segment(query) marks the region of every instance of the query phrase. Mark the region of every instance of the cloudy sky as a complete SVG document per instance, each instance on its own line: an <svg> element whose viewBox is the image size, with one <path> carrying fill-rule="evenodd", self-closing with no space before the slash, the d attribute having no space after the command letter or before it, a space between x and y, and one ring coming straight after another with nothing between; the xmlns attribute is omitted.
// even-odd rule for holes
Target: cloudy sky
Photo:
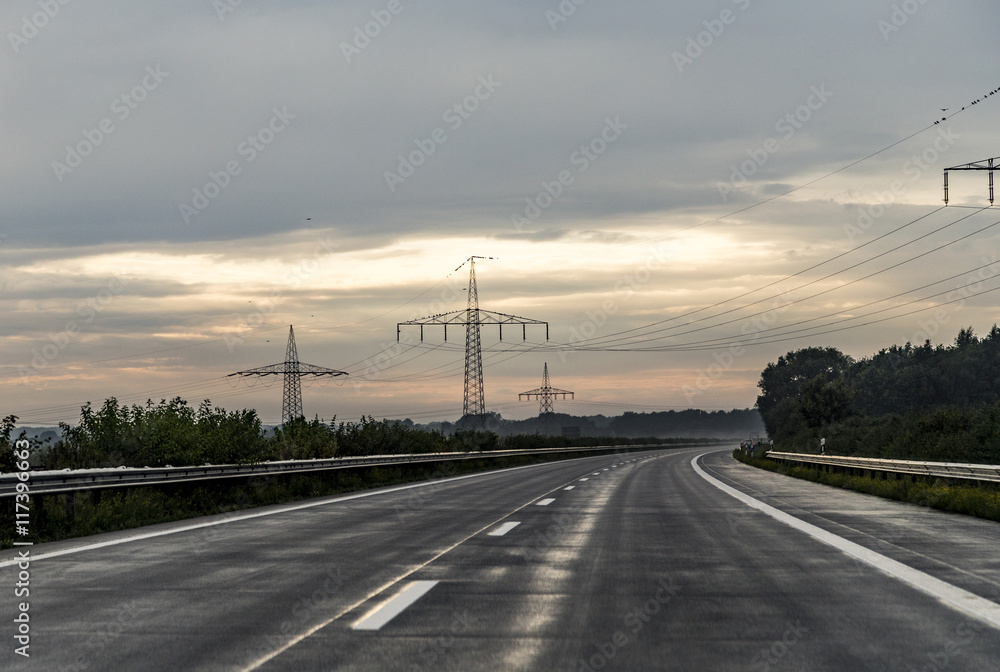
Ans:
<svg viewBox="0 0 1000 672"><path fill-rule="evenodd" d="M998 156L998 6L994 0L843 0L839 2L537 0L484 3L448 1L196 0L150 1L10 0L1 7L0 186L0 411L35 425L77 420L81 404L114 396L129 403L179 396L231 408L255 407L267 423L281 420L281 387L232 387L225 374L283 361L288 325L294 324L301 361L350 372L334 384L304 390L306 415L457 420L462 411L463 333L405 329L397 347L395 323L464 307L470 255L496 257L476 264L482 308L549 322L549 343L542 328L483 332L487 408L517 419L537 414L537 403L517 402L517 393L539 386L545 361L555 386L577 393L556 410L582 414L678 408L732 409L753 406L759 370L789 349L832 345L858 357L906 340L950 343L963 324L983 335L997 318L1000 281L997 216L982 172L952 172L950 206L942 208L942 168Z"/></svg>

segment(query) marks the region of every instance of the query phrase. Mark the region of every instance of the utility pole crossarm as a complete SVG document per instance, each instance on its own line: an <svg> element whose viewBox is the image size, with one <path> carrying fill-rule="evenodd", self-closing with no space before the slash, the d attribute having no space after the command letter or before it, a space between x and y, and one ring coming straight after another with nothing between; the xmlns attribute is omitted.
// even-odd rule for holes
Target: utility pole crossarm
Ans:
<svg viewBox="0 0 1000 672"><path fill-rule="evenodd" d="M398 323L398 326L409 326L435 324L435 325L444 324L467 325L471 323L468 310L448 312ZM479 324L508 324L549 325L546 321L537 320L483 309L479 309Z"/></svg>
<svg viewBox="0 0 1000 672"><path fill-rule="evenodd" d="M519 393L519 400L529 400L533 397L539 397L542 395L549 395L555 398L567 399L566 398L574 399L574 392L563 390L556 388L537 388L528 392Z"/></svg>
<svg viewBox="0 0 1000 672"><path fill-rule="evenodd" d="M303 376L310 375L315 377L324 376L336 377L350 375L346 372L299 362L290 362L286 363L280 363L232 373L225 377L242 376L279 375L294 372Z"/></svg>
<svg viewBox="0 0 1000 672"><path fill-rule="evenodd" d="M475 272L476 259L492 259L492 257L472 256L466 260L470 267L466 309L444 313L397 323L397 341L399 341L402 326L419 326L421 343L425 326L443 326L444 342L448 340L448 326L465 326L465 369L463 417L472 419L485 429L486 413L484 397L482 351L480 329L485 325L497 325L501 342L503 338L503 326L521 325L523 340L527 341L527 326L545 326L547 342L549 338L549 326L547 322L483 309L479 307L478 289ZM460 270L464 263L454 270Z"/></svg>
<svg viewBox="0 0 1000 672"><path fill-rule="evenodd" d="M282 423L285 424L303 416L302 405L301 379L306 376L311 376L315 378L347 376L346 372L300 362L298 358L293 329L290 324L288 343L286 349L286 361L229 374L225 377L234 377L245 378L282 375L284 379L284 388L282 410Z"/></svg>
<svg viewBox="0 0 1000 672"><path fill-rule="evenodd" d="M1000 162L1000 158L999 156L992 158L951 167L943 169L946 171L961 170L993 170L997 167L1000 167L1000 163L994 166L994 162Z"/></svg>
<svg viewBox="0 0 1000 672"><path fill-rule="evenodd" d="M575 399L574 392L551 387L549 380L549 375L546 362L545 362L543 374L543 383L541 387L518 394L518 400L530 400L536 397L540 403L540 409L539 416L543 415L553 413L553 399Z"/></svg>
<svg viewBox="0 0 1000 672"><path fill-rule="evenodd" d="M948 171L988 171L989 199L991 207L994 202L994 186L993 173L994 169L1000 169L1000 156L955 166L944 169L944 203L947 205L949 201L949 190Z"/></svg>

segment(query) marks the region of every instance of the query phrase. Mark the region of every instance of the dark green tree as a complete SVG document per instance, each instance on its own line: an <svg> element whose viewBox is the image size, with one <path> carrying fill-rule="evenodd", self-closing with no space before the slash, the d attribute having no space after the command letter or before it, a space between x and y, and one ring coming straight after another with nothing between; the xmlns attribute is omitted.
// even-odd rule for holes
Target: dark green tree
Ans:
<svg viewBox="0 0 1000 672"><path fill-rule="evenodd" d="M793 436L805 423L796 400L800 396L806 385L817 378L829 382L842 378L850 368L853 360L835 348L810 347L788 353L766 367L757 385L761 392L757 399L756 406L762 416L768 435L775 439Z"/></svg>
<svg viewBox="0 0 1000 672"><path fill-rule="evenodd" d="M852 412L853 394L842 379L828 381L822 375L818 375L806 384L797 399L798 409L807 427L817 430L840 421L850 416Z"/></svg>

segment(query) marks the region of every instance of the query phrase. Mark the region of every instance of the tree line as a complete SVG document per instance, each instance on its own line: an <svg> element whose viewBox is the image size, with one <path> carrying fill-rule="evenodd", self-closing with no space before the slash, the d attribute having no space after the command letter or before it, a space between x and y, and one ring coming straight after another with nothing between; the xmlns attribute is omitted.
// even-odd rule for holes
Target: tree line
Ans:
<svg viewBox="0 0 1000 672"><path fill-rule="evenodd" d="M227 411L204 400L196 409L180 398L130 406L120 403L113 396L96 409L89 403L82 407L78 425L59 424L60 437L47 443L32 440L33 468L42 470L114 467L151 467L257 463L267 461L361 456L377 454L407 454L553 448L576 446L625 445L666 442L660 439L617 437L585 437L574 439L536 434L501 436L494 432L471 429L458 430L449 434L422 429L409 422L362 417L359 422L325 422L317 418L310 420L301 417L267 432L255 410ZM9 415L0 423L1 471L11 471L12 445L17 418Z"/></svg>
<svg viewBox="0 0 1000 672"><path fill-rule="evenodd" d="M503 419L494 413L487 420L487 427L501 436L519 434L562 435L564 428L573 427L584 437L629 437L634 438L653 437L734 438L763 433L764 429L759 413L754 409L735 409L728 411L708 411L697 409L687 409L638 413L627 411L620 415L608 417L603 415L579 416L561 413L548 413L522 420ZM455 427L449 423L436 423L430 427L437 426L447 431Z"/></svg>
<svg viewBox="0 0 1000 672"><path fill-rule="evenodd" d="M757 407L776 449L817 452L820 438L825 438L827 453L895 458L998 463L1000 459L1000 329L995 324L984 338L977 337L971 327L962 328L951 345L894 345L857 360L832 347L812 347L788 352L763 370L758 385Z"/></svg>

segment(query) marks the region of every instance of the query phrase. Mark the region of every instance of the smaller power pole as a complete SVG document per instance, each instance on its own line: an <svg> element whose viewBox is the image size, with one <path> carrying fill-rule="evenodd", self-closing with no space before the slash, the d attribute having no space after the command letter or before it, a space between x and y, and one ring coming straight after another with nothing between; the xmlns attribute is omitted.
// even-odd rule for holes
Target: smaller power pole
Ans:
<svg viewBox="0 0 1000 672"><path fill-rule="evenodd" d="M544 325L546 330L546 341L549 336L548 322L480 309L475 270L475 259L493 259L492 257L472 256L454 270L459 271L468 262L470 266L467 303L466 309L403 322L397 324L397 341L399 341L401 326L420 326L421 341L423 341L424 326L443 326L445 342L447 339L447 325L462 326L466 327L465 370L463 416L485 430L487 416L484 399L484 391L481 338L480 331L483 326L498 325L500 341L503 341L503 326L522 326L522 340L526 340L527 325Z"/></svg>
<svg viewBox="0 0 1000 672"><path fill-rule="evenodd" d="M284 362L233 373L226 377L234 376L244 379L264 378L270 376L282 376L284 386L282 412L282 424L286 424L293 420L304 416L302 405L301 378L305 377L322 378L346 376L346 372L299 362L293 329L290 324L288 343L286 349L286 357Z"/></svg>
<svg viewBox="0 0 1000 672"><path fill-rule="evenodd" d="M539 416L553 413L553 400L557 398L565 399L568 395L569 399L574 399L574 392L563 390L551 387L547 366L546 362L544 366L542 387L526 392L518 394L520 400L529 400L533 397L539 399L540 405Z"/></svg>
<svg viewBox="0 0 1000 672"><path fill-rule="evenodd" d="M994 185L993 172L995 167L994 161L1000 161L1000 157L995 157L984 160L956 166L944 169L944 203L947 205L949 201L949 192L948 171L962 171L971 170L988 172L989 200L991 207L994 202ZM1000 170L1000 163L996 167Z"/></svg>

